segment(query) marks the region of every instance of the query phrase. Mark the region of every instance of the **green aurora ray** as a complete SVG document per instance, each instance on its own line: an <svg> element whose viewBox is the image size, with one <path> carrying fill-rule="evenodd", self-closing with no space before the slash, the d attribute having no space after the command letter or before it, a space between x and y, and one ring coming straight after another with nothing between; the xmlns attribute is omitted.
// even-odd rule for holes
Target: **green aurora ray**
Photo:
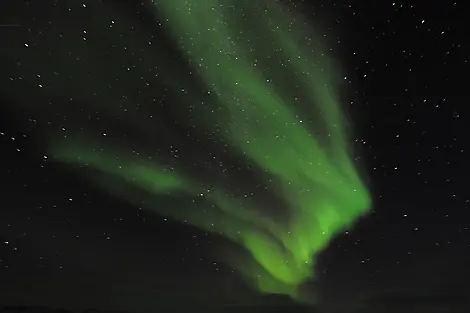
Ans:
<svg viewBox="0 0 470 313"><path fill-rule="evenodd" d="M179 96L181 107L193 106L200 122L199 128L213 132L253 168L258 170L266 185L283 201L279 204L287 214L283 219L269 213L271 209L234 195L222 184L213 186L208 193L206 184L183 168L169 169L164 159L156 160L134 154L120 146L115 147L100 139L53 140L49 142L50 151L60 162L87 168L90 178L109 192L147 209L222 236L243 247L248 253L226 256L226 262L241 273L259 292L287 294L298 299L298 287L314 276L316 256L328 246L329 242L367 212L371 204L370 197L350 155L345 121L339 102L339 70L334 67L310 24L278 1L262 0L243 1L227 0L153 0L148 7L162 20L166 20L164 27L207 90L207 94L201 95L200 89L189 84ZM171 73L171 61L155 50L141 48L136 38L139 30L127 35L129 48L142 52L142 57L159 64ZM128 112L126 117L119 117L123 125L144 134L149 127L136 113ZM91 107L98 105L110 115L116 114L116 106L124 101L107 95L101 103L90 100ZM195 199L192 206L165 206L159 201L160 197L179 197L183 195ZM182 86L177 79L165 78L163 83L176 92ZM83 71L81 84L92 88ZM67 63L64 68L72 69ZM75 68L77 73L84 69Z"/></svg>

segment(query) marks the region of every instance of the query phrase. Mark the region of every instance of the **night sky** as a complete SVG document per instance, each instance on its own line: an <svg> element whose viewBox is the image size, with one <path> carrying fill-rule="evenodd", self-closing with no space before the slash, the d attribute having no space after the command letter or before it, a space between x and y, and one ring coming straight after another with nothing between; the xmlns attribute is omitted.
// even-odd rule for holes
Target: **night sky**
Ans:
<svg viewBox="0 0 470 313"><path fill-rule="evenodd" d="M162 209L148 209L147 194L109 174L95 176L107 159L94 169L57 160L49 145L88 143L95 149L103 149L120 163L123 155L148 163L164 164L166 171L181 170L205 186L207 194L222 186L234 196L268 209L261 213L278 221L293 211L271 209L281 202L277 194L268 193L255 166L218 137L226 132L224 122L215 118L214 128L201 127L211 123L209 109L198 110L199 102L212 102L211 88L186 57L181 43L170 34L168 20L150 2L130 1L8 1L0 6L0 153L1 204L0 217L0 305L39 305L53 308L119 310L133 312L205 310L224 312L229 307L253 308L275 305L280 300L260 295L244 283L237 271L219 260L212 251L224 251L233 244L224 237L165 215ZM316 258L315 281L307 288L315 289L317 302L311 311L328 313L409 312L468 312L470 306L468 280L470 276L470 194L468 190L470 143L467 139L470 111L466 82L469 65L469 31L464 2L388 1L290 1L279 1L287 9L300 11L328 48L328 53L342 69L328 73L339 77L338 96L348 122L346 133L351 159L370 194L372 206L355 223L339 232ZM289 82L297 78L282 76L272 63L276 55L270 42L258 42L258 70L272 79L272 88L293 97ZM153 197L157 206L188 212L195 202L191 197ZM305 124L315 124L315 118L300 114L295 117ZM295 136L274 128L263 130L277 136ZM237 1L210 1L224 4L236 12ZM311 104L300 96L299 107L304 109ZM227 48L236 51L238 45L228 38ZM278 151L291 149L280 144Z"/></svg>

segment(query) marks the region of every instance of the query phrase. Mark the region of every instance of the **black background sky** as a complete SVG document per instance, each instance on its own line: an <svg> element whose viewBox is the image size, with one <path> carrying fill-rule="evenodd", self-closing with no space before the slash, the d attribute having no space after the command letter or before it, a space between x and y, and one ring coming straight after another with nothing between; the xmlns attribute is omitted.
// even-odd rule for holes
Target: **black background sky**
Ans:
<svg viewBox="0 0 470 313"><path fill-rule="evenodd" d="M340 236L320 258L319 279L322 312L468 312L470 241L469 219L470 197L468 186L470 147L468 136L470 117L468 82L469 29L464 1L294 1L314 21L320 19L332 28L324 31L332 45L332 52L346 67L346 79L353 92L347 96L352 101L350 114L357 132L354 136L357 159L367 176L374 200L373 213L347 234ZM48 42L44 40L61 33L68 42L83 41L83 33L71 31L70 24L81 30L90 12L91 1L7 1L1 4L0 48L0 185L0 305L45 305L51 307L113 309L146 312L164 307L213 306L261 301L242 287L231 270L213 260L206 251L219 240L201 231L174 223L113 198L97 189L71 171L46 159L39 139L50 130L71 127L66 106L52 119L18 109L20 101L27 101L40 108L47 99L37 97L30 83L41 84L34 67L28 68L32 56L48 51ZM139 9L139 3L120 1L107 5L142 27L152 27L153 21ZM116 73L131 81L122 62L116 64ZM79 56L80 52L71 44L70 52ZM154 99L162 96L155 92Z"/></svg>

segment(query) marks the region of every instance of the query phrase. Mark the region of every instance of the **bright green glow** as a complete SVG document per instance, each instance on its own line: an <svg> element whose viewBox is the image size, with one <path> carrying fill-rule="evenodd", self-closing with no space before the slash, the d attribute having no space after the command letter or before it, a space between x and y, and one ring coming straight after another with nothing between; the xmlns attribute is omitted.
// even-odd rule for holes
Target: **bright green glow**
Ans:
<svg viewBox="0 0 470 313"><path fill-rule="evenodd" d="M201 114L206 114L206 127L216 123L225 127L220 133L233 149L237 150L253 165L264 171L267 185L281 195L287 204L288 219L280 221L252 207L251 203L228 196L220 186L205 194L203 185L194 177L186 177L184 173L165 170L161 167L165 162L150 162L142 157L131 156L119 151L111 153L97 152L89 146L76 143L72 146L63 143L51 145L56 157L65 162L87 166L107 175L100 181L102 187L140 205L144 196L147 208L212 232L221 234L242 245L249 251L250 257L233 257L226 261L240 271L262 292L285 293L297 298L296 288L313 275L315 258L341 230L351 226L358 217L366 212L370 205L369 195L360 178L348 153L343 119L337 97L338 87L333 77L339 76L309 27L298 17L269 0L236 1L223 0L153 0L157 14L168 18L167 27L194 69L201 77L220 109L212 113L201 106ZM174 195L184 193L198 200L204 192L204 202L195 201L194 207L163 207L153 195ZM185 98L183 105L192 105L191 100L199 98L196 93ZM120 182L135 187L130 189L117 186Z"/></svg>

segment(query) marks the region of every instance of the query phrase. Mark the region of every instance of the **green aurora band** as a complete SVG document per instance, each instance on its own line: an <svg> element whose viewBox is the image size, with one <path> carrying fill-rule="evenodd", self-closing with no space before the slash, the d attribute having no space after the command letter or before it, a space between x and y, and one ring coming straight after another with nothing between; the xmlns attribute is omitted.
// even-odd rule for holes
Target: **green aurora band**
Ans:
<svg viewBox="0 0 470 313"><path fill-rule="evenodd" d="M157 9L168 18L168 25L180 43L184 52L202 78L216 95L218 102L228 110L225 116L218 116L222 125L227 125L226 135L229 142L259 167L276 178L281 184L280 191L291 209L291 220L284 225L270 222L269 217L263 216L257 217L240 214L248 220L255 221L258 229L245 232L238 238L224 228L220 229L230 238L235 238L249 250L256 261L272 276L283 283L293 286L299 285L312 274L312 257L319 253L339 231L350 226L370 205L369 196L356 171L348 154L344 135L342 115L335 94L335 86L330 62L322 50L318 38L313 38L317 44L314 49L301 44L312 32L301 19L273 1L230 1L211 0L207 1L154 1ZM302 123L291 108L292 104L286 101L301 93L307 93L306 101L316 106L324 122L322 132L328 134L328 144L322 145ZM260 60L265 59L268 53L263 45L267 41L272 41L281 58L287 61L283 71L274 75L285 80L294 77L294 85L290 86L284 81L284 94L271 85L261 69L254 66ZM260 291L272 292L272 286L258 274L248 272L249 277L254 277ZM239 215L241 210L217 199L212 200L229 215ZM263 68L270 68L270 62L280 62L274 57ZM287 136L281 138L274 134L283 134ZM235 266L243 271L245 266Z"/></svg>
<svg viewBox="0 0 470 313"><path fill-rule="evenodd" d="M210 130L217 126L222 140L260 173L267 186L282 199L287 218L280 218L268 213L270 208L258 209L252 202L232 195L222 185L209 189L202 182L182 169L168 170L165 160L153 160L130 153L121 147L106 146L106 142L93 144L86 140L49 141L50 152L61 162L90 169L90 178L109 192L140 206L144 202L147 209L222 236L243 247L248 253L227 257L226 261L246 278L261 293L281 293L299 299L298 288L315 275L315 258L342 231L353 226L354 222L368 211L371 204L370 196L350 155L345 119L338 100L339 70L334 67L311 26L298 15L276 1L266 0L239 1L231 0L153 0L148 6L159 18L167 21L164 26L208 91L207 95L202 95L189 87L180 97L182 107L193 105L201 121L200 128ZM158 196L177 197L182 195L204 200L194 202L194 207L169 207L160 204ZM139 125L138 118L129 117L122 122L145 132L145 122ZM163 58L156 53L147 52L146 58ZM216 111L208 105L196 105L203 102L216 104ZM178 84L167 81L168 86L177 91ZM111 105L101 104L111 113L114 109Z"/></svg>

